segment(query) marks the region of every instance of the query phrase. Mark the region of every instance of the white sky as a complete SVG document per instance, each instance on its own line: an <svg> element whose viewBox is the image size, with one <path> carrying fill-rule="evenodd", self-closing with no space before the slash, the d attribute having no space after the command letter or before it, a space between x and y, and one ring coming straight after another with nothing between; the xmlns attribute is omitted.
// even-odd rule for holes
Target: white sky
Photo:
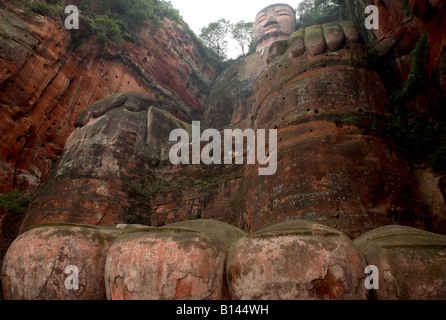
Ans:
<svg viewBox="0 0 446 320"><path fill-rule="evenodd" d="M300 0L294 0L290 1L282 0L170 0L173 6L178 9L180 14L197 36L200 34L200 29L206 26L211 22L217 21L221 18L225 18L233 23L243 20L246 22L254 22L256 14L269 5L277 3L286 3L295 9ZM228 50L228 56L231 58L236 58L241 52L237 45L231 43Z"/></svg>

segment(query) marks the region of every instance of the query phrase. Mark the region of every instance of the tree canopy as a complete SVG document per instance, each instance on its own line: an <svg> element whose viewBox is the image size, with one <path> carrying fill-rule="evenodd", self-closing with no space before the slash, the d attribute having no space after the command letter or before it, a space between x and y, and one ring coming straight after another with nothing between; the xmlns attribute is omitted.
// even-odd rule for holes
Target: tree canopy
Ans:
<svg viewBox="0 0 446 320"><path fill-rule="evenodd" d="M206 45L214 51L222 60L226 60L227 54L227 43L228 45L227 36L231 28L231 25L229 21L225 19L220 19L215 22L211 22L208 26L201 28L200 37Z"/></svg>
<svg viewBox="0 0 446 320"><path fill-rule="evenodd" d="M325 23L333 16L339 13L340 8L344 5L344 0L304 0L300 2L296 10L298 16L297 23L300 28L304 28L312 25Z"/></svg>
<svg viewBox="0 0 446 320"><path fill-rule="evenodd" d="M254 23L252 22L245 22L242 20L233 25L231 32L234 39L239 45L242 51L242 54L245 55L245 51L249 51L250 46L253 40L254 34Z"/></svg>
<svg viewBox="0 0 446 320"><path fill-rule="evenodd" d="M204 43L218 55L222 61L227 59L228 40L231 38L236 41L242 52L243 56L251 51L254 35L254 23L250 22L240 21L235 24L231 24L227 19L219 19L218 21L209 23L209 25L201 29L200 37Z"/></svg>

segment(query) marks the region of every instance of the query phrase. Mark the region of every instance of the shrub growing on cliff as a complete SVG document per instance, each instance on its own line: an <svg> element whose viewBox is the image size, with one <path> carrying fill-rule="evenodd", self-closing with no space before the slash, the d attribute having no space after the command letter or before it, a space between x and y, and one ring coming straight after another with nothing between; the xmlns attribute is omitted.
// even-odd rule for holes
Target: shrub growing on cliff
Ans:
<svg viewBox="0 0 446 320"><path fill-rule="evenodd" d="M122 31L124 27L122 21L113 19L108 17L109 16L97 16L94 20L94 25L93 27L95 31L99 38L105 41L109 40L114 42L120 46L123 40L123 33Z"/></svg>
<svg viewBox="0 0 446 320"><path fill-rule="evenodd" d="M63 11L60 5L59 1L33 1L29 3L29 10L34 13L47 16L52 15L57 16L61 16Z"/></svg>
<svg viewBox="0 0 446 320"><path fill-rule="evenodd" d="M33 198L30 196L23 195L16 191L11 193L0 195L0 207L4 209L18 217L22 216L25 212L31 202Z"/></svg>
<svg viewBox="0 0 446 320"><path fill-rule="evenodd" d="M410 160L414 162L423 162L427 161L434 171L441 171L446 170L446 128L444 122L431 120L439 116L432 111L422 114L418 114L410 111L407 107L417 94L431 84L431 81L424 65L429 47L428 38L425 31L411 52L412 64L410 72L406 81L390 95L390 98L393 109L391 115L383 119L376 118L372 120L372 130L388 140L394 142L405 155Z"/></svg>
<svg viewBox="0 0 446 320"><path fill-rule="evenodd" d="M338 19L340 16L340 11L345 5L344 0L302 0L299 4L296 10L298 15L297 23L300 28L305 28L309 26L331 22Z"/></svg>
<svg viewBox="0 0 446 320"><path fill-rule="evenodd" d="M161 1L153 0L103 0L101 9L102 13L121 18L127 25L133 28L140 26L143 22L147 20L151 21L154 25L159 27L161 24L161 13L162 5Z"/></svg>
<svg viewBox="0 0 446 320"><path fill-rule="evenodd" d="M425 87L428 84L429 80L428 72L424 66L424 63L429 47L428 37L426 31L424 31L421 37L410 54L412 61L411 69L408 77L406 81L402 87L394 92L391 97L392 102L396 104L404 104L410 98Z"/></svg>

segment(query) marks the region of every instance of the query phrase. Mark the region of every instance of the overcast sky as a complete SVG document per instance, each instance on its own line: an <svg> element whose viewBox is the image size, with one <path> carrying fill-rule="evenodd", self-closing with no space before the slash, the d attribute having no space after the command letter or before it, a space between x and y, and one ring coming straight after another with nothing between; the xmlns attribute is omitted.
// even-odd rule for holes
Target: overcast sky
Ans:
<svg viewBox="0 0 446 320"><path fill-rule="evenodd" d="M217 21L221 18L225 18L233 23L243 20L246 22L254 22L256 14L269 5L277 3L284 3L288 4L295 9L300 0L291 0L293 1L279 0L276 1L272 0L170 0L173 6L179 10L180 14L183 18L198 36L200 33L200 28L207 26L211 22ZM235 58L242 50L236 49L230 45L228 54L231 58Z"/></svg>

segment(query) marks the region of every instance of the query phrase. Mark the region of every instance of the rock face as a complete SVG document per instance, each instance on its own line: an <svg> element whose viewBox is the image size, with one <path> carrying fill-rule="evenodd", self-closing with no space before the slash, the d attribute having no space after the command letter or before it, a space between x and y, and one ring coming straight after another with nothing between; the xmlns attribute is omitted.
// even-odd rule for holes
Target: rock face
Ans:
<svg viewBox="0 0 446 320"><path fill-rule="evenodd" d="M429 62L424 64L428 71L431 78L440 85L443 96L446 96L445 85L445 47L446 41L444 32L439 31L444 29L444 1L414 0L368 1L363 0L353 1L347 0L346 5L349 15L353 19L375 60L377 68L387 87L391 88L396 84L407 80L412 63L410 53L425 29L429 39ZM412 103L417 110L425 112L429 109L429 104L434 104L438 97L438 88L425 89L423 93L419 93L417 98ZM367 30L364 25L364 10L367 5L376 5L379 11L379 20L380 24L378 29Z"/></svg>
<svg viewBox="0 0 446 320"><path fill-rule="evenodd" d="M2 287L5 298L12 300L99 300L105 298L105 290L103 277L106 252L110 243L115 237L112 232L104 232L93 226L56 225L33 229L19 236L10 247L5 257L2 273ZM69 286L74 283L66 279L74 273L79 276L76 290ZM69 268L75 266L76 270Z"/></svg>
<svg viewBox="0 0 446 320"><path fill-rule="evenodd" d="M227 269L230 292L233 299L250 300L256 300L260 299L275 300L342 299L362 300L367 298L367 291L360 280L364 277L365 262L364 258L349 238L336 230L313 222L302 220L294 220L285 222L266 228L240 239L231 249Z"/></svg>
<svg viewBox="0 0 446 320"><path fill-rule="evenodd" d="M123 92L110 97L90 107L80 114L76 123L79 127L68 139L65 150L48 180L36 199L30 206L21 229L25 230L33 225L48 222L69 222L100 225L128 222L128 214L134 214L137 209L146 211L138 220L143 223L151 224L149 199L136 198L129 193L129 188L143 181L150 167L159 163L162 156L161 151L168 140L170 131L186 125L166 112L156 107L156 102L147 95L143 94Z"/></svg>
<svg viewBox="0 0 446 320"><path fill-rule="evenodd" d="M418 179L402 156L381 139L364 131L370 124L370 118L387 114L390 108L384 84L368 63L365 47L359 42L358 33L350 22L311 27L291 35L288 42L273 45L264 55L257 53L240 61L219 77L210 95L204 117L205 125L239 128L278 129L278 172L271 176L258 176L259 165L237 166L173 166L169 160L169 133L175 128L189 128L186 124L160 110L153 98L139 94L122 93L95 104L80 114L75 124L80 126L68 140L65 151L42 191L31 205L22 227L22 232L37 223L66 221L97 225L124 223L140 223L156 226L189 219L213 218L236 225L248 232L254 232L273 223L278 223L291 217L315 220L340 230L352 238L372 229L396 222L427 229L432 228L432 221L441 226L445 217L441 211L432 212L420 195Z"/></svg>
<svg viewBox="0 0 446 320"><path fill-rule="evenodd" d="M171 164L169 158L170 147L176 142L169 142L170 131L181 127L190 132L191 126L177 119L154 105L158 103L147 95L124 92L110 97L95 104L80 114L76 123L78 127L69 138L64 151L47 181L27 211L21 228L22 232L37 224L52 222L68 222L101 225L124 223L139 223L156 226L179 221L203 218L214 218L229 222L233 219L230 213L240 186L242 166L190 166L178 167Z"/></svg>
<svg viewBox="0 0 446 320"><path fill-rule="evenodd" d="M367 43L372 43L373 41L388 38L392 38L395 30L399 37L403 34L396 30L406 29L408 25L414 22L414 21L410 6L410 0L395 0L383 1L373 0L369 1L363 0L346 0L346 7L349 13L349 15L353 20L359 31L363 40ZM369 5L373 5L378 8L379 22L379 29L367 29L364 24L365 16L364 18L365 8ZM412 35L406 35L410 37Z"/></svg>
<svg viewBox="0 0 446 320"><path fill-rule="evenodd" d="M242 224L245 230L255 231L274 222L279 222L291 217L313 220L337 228L352 238L357 237L365 231L387 224L398 218L401 223L408 222L422 212L415 211L423 205L405 196L417 185L415 179L408 181L409 167L396 153L390 152L386 144L375 137L363 136L360 129L353 125L344 125L340 127L330 121L314 121L278 130L278 170L275 175L264 177L258 175L256 166L247 168L243 196L246 200L242 217Z"/></svg>
<svg viewBox="0 0 446 320"><path fill-rule="evenodd" d="M125 40L122 50L100 44L94 36L75 46L59 20L40 16L25 19L22 12L2 2L0 6L0 105L2 112L0 152L0 193L16 188L31 194L40 184L39 192L25 215L19 237L11 246L3 265L2 281L6 299L103 299L188 299L367 299L368 293L363 285L365 265L379 266L381 289L369 294L371 299L436 299L445 298L444 237L402 226L380 227L397 223L446 235L446 179L444 174L413 165L404 158L392 141L378 137L372 122L387 117L393 108L390 91L410 78L413 59L411 53L426 28L430 50L426 65L430 85L408 102L408 108L423 115L439 108L444 90L444 36L435 27L443 25L444 4L437 1L371 1L380 8L381 30L366 31L362 28L366 1L347 1L354 20L313 26L292 33L257 52L241 59L217 77L215 68L206 61L200 47L183 26L166 18L158 32L148 23L140 30L141 46ZM170 131L180 128L191 134L191 120L201 120L201 128L277 130L277 167L275 175L259 176L260 165L174 165L169 161ZM69 275L64 268L75 264L81 273L80 290L68 292L64 282Z"/></svg>
<svg viewBox="0 0 446 320"><path fill-rule="evenodd" d="M358 34L350 22L311 27L293 34L289 40L289 49L274 59L258 79L252 117L252 126L257 129L266 128L278 130L278 172L271 176L258 176L256 166L247 166L245 174L245 182L242 197L245 201L241 221L243 229L252 232L290 217L315 220L337 228L353 239L368 230L391 223L398 212L400 223L407 223L412 219L422 220L424 205L407 195L417 190L416 178L411 175L407 162L378 137L365 134L362 128L368 126L370 117L386 114L389 110L389 102L386 98L386 90L378 74L371 70L364 46L358 42ZM272 46L269 54L276 55ZM328 47L339 49L333 53Z"/></svg>
<svg viewBox="0 0 446 320"><path fill-rule="evenodd" d="M281 223L261 230L253 234L242 238L231 248L227 269L231 295L232 299L252 300L265 299L269 300L348 299L359 300L366 299L368 294L361 280L364 276L365 260L351 240L337 230L313 222L296 220Z"/></svg>
<svg viewBox="0 0 446 320"><path fill-rule="evenodd" d="M231 245L245 234L241 230L217 221L201 220L184 222L168 225L161 228L142 229L122 236L112 246L108 255L105 270L105 278L108 298L114 300L220 300L228 298L227 285L225 277L225 267L226 257Z"/></svg>
<svg viewBox="0 0 446 320"><path fill-rule="evenodd" d="M227 127L246 128L250 127L250 116L254 104L255 84L260 74L266 69L268 54L257 52L241 59L224 71L216 80L210 92L209 97L206 102L203 118L203 125L210 128L222 128Z"/></svg>
<svg viewBox="0 0 446 320"><path fill-rule="evenodd" d="M387 226L366 233L354 241L363 253L368 264L377 266L380 271L379 276L379 289L374 291L375 298L382 300L431 300L444 299L446 295L446 237L436 234L417 229L401 226Z"/></svg>
<svg viewBox="0 0 446 320"><path fill-rule="evenodd" d="M0 143L0 192L5 193L14 189L31 194L35 191L41 182L46 180L55 162L61 154L67 139L74 129L73 125L78 114L92 104L115 93L125 91L143 92L163 100L163 108L182 120L194 120L199 118L212 81L216 74L215 68L207 63L196 42L182 25L167 19L163 20L163 27L157 30L149 24L143 25L139 35L141 46L124 39L122 51L102 45L95 37L86 38L84 43L74 46L70 33L65 29L63 20L35 15L31 17L2 1L0 9L0 88L2 94L0 98L2 139Z"/></svg>
<svg viewBox="0 0 446 320"><path fill-rule="evenodd" d="M296 299L351 300L378 299L442 299L446 296L445 237L418 229L393 225L376 229L362 235L353 242L343 232L308 220L289 220L250 234L228 224L213 220L194 220L175 223L161 227L122 224L103 227L71 224L51 224L37 226L19 236L9 248L2 268L2 287L7 300L30 299L53 300L107 299L116 300L233 300L260 299L281 300ZM370 291L366 286L367 266L377 266L379 274L379 288Z"/></svg>
<svg viewBox="0 0 446 320"><path fill-rule="evenodd" d="M416 0L411 0L410 3L412 10L417 17L422 21L428 35L429 43L429 62L426 66L429 72L435 76L433 77L438 79L444 96L446 96L446 35L440 31L446 29L446 23L444 17L444 13L446 9L444 2L440 1Z"/></svg>

